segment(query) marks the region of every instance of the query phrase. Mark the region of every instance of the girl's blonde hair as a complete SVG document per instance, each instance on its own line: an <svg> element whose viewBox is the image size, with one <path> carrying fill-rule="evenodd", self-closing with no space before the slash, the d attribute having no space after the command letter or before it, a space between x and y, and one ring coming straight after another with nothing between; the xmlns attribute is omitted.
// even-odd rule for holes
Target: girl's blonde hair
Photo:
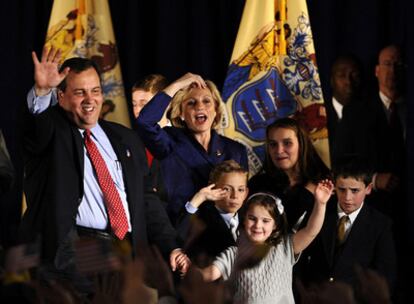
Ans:
<svg viewBox="0 0 414 304"><path fill-rule="evenodd" d="M170 104L170 108L167 115L171 122L174 127L185 128L186 126L185 122L181 119L182 113L182 104L188 95L195 86L191 85L177 92L174 96ZM219 127L223 116L223 102L220 93L217 88L215 84L209 80L205 80L206 84L211 93L215 103L216 115L212 127L214 129Z"/></svg>

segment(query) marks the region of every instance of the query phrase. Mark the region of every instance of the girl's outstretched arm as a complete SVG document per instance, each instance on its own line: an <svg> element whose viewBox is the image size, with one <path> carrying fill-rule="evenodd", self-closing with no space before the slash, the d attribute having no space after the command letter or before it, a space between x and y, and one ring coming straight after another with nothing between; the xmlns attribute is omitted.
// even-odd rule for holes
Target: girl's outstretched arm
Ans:
<svg viewBox="0 0 414 304"><path fill-rule="evenodd" d="M211 265L205 268L201 269L200 270L200 271L205 282L211 282L216 280L220 278L222 275L218 267L214 265Z"/></svg>
<svg viewBox="0 0 414 304"><path fill-rule="evenodd" d="M322 227L325 215L326 205L333 191L334 187L333 183L329 180L324 180L319 182L315 189L314 194L315 200L313 209L306 226L293 235L293 245L294 253L298 254L305 249L310 244L320 231Z"/></svg>

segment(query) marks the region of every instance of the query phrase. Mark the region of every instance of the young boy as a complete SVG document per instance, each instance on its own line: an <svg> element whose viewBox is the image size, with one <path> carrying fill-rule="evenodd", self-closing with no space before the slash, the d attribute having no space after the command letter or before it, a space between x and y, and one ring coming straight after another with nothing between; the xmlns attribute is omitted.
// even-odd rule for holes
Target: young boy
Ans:
<svg viewBox="0 0 414 304"><path fill-rule="evenodd" d="M242 206L248 194L247 182L248 178L248 172L243 169L238 163L233 160L227 160L217 165L210 173L209 182L210 185L198 191L186 205L179 217L176 227L178 232L185 242L185 248L186 252L196 265L203 267L207 265L220 253L228 247L236 245L237 235L237 229L239 222L238 211Z"/></svg>
<svg viewBox="0 0 414 304"><path fill-rule="evenodd" d="M304 263L302 277L305 283L325 281L341 281L351 284L354 288L357 281L355 270L356 265L374 270L385 277L392 290L396 275L396 256L390 219L376 210L364 203L366 197L372 190L372 174L366 166L366 161L355 157L340 160L334 170L335 187L337 199L336 203L329 204L322 229L318 236L308 249L303 254L301 259Z"/></svg>
<svg viewBox="0 0 414 304"><path fill-rule="evenodd" d="M157 74L150 74L139 80L134 84L131 91L133 116L137 119L142 109L152 98L155 94L163 90L168 85L168 81L163 75ZM160 162L156 159L155 159L148 149L145 149L148 163L150 170L149 178L147 179L153 192L157 194L161 201L165 203L167 199L167 195L161 172ZM158 124L162 127L166 126L168 124L168 120L165 114Z"/></svg>

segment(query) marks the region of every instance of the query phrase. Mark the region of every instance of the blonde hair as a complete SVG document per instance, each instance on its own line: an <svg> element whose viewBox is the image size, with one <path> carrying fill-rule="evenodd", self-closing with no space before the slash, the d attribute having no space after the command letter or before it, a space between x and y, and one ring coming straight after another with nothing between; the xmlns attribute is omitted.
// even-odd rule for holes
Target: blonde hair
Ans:
<svg viewBox="0 0 414 304"><path fill-rule="evenodd" d="M174 96L170 104L170 109L168 115L168 117L174 127L184 128L186 126L184 121L181 119L182 111L182 104L187 96L195 86L191 85L177 92ZM211 80L206 80L207 87L210 91L214 100L215 104L215 108L216 114L212 127L214 129L219 127L223 116L223 101L219 92L215 84Z"/></svg>
<svg viewBox="0 0 414 304"><path fill-rule="evenodd" d="M247 186L248 176L248 171L247 171L238 163L236 161L231 159L232 160L227 160L220 163L215 166L210 173L209 178L209 183L216 183L220 179L223 174L232 173L237 173L245 175L246 179L246 184Z"/></svg>

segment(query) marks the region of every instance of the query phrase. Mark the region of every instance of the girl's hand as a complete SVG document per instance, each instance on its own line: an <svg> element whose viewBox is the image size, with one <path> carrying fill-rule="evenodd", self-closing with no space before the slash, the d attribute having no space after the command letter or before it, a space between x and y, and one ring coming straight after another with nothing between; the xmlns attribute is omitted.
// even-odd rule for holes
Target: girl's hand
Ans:
<svg viewBox="0 0 414 304"><path fill-rule="evenodd" d="M170 257L170 262L172 270L174 271L178 270L183 276L186 273L191 264L191 262L187 255L180 249L176 249L171 252Z"/></svg>
<svg viewBox="0 0 414 304"><path fill-rule="evenodd" d="M327 179L326 179L321 181L317 184L317 185L315 189L314 194L316 202L317 202L321 204L326 204L328 201L333 192L334 188L333 182Z"/></svg>

